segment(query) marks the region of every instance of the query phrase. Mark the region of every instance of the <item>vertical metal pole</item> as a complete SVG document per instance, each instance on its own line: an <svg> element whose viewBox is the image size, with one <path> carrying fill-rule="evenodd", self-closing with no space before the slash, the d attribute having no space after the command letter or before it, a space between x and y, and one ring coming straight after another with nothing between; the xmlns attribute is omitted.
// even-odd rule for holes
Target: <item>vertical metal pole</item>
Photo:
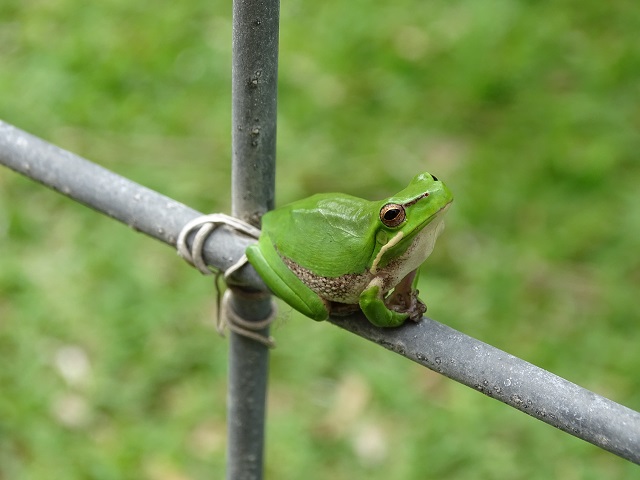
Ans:
<svg viewBox="0 0 640 480"><path fill-rule="evenodd" d="M279 0L233 0L232 125L232 214L258 227L260 216L274 206L276 124L279 9ZM268 348L264 345L231 331L229 345L228 433L227 468L227 480L263 479L263 464L265 408L268 370ZM233 289L230 305L241 318L250 321L261 321L270 315L271 304L269 298L254 298L238 289ZM261 332L268 336L268 328Z"/></svg>
<svg viewBox="0 0 640 480"><path fill-rule="evenodd" d="M279 8L279 0L234 0L233 6L232 127L233 153L233 214L258 227L260 215L274 207L276 127Z"/></svg>

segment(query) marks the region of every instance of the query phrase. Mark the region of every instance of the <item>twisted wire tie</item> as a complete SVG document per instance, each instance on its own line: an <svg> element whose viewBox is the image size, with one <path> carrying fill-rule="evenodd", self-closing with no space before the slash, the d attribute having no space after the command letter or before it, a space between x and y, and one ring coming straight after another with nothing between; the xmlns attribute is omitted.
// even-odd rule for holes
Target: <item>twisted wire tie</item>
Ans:
<svg viewBox="0 0 640 480"><path fill-rule="evenodd" d="M231 290L227 288L220 302L220 290L218 282L222 273L225 283L229 276L244 266L249 261L244 253L237 261L223 272L212 270L206 263L203 257L203 248L207 238L213 231L221 225L226 225L235 230L257 239L260 234L260 230L236 218L223 214L218 213L200 216L187 223L181 230L176 243L178 253L183 259L196 268L204 275L215 275L214 282L217 294L217 307L216 329L220 335L224 336L225 326L235 333L258 342L270 348L276 347L274 337L264 335L259 331L269 326L277 316L275 303L272 299L271 314L262 321L248 321L239 316L230 305ZM187 239L190 233L197 229L191 248L188 247ZM260 293L255 295L264 296Z"/></svg>

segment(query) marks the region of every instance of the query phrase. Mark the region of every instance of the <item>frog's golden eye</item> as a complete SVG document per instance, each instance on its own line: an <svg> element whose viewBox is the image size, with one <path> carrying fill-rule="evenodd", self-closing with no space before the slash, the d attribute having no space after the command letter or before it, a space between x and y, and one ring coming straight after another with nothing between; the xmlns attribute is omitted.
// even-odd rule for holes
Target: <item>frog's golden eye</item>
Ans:
<svg viewBox="0 0 640 480"><path fill-rule="evenodd" d="M380 219L385 226L390 227L395 227L401 224L406 218L406 213L404 208L401 204L390 203L383 206L380 211Z"/></svg>

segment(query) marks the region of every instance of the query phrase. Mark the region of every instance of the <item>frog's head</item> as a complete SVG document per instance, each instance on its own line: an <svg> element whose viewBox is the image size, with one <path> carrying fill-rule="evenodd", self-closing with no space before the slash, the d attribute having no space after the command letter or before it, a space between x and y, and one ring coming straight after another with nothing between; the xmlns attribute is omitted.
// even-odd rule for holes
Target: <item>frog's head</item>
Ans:
<svg viewBox="0 0 640 480"><path fill-rule="evenodd" d="M397 194L378 203L379 207L379 218L377 223L376 242L372 271L385 266L392 261L403 256L410 246L414 247L410 253L412 258L410 263L422 263L431 252L436 239L443 227L442 216L453 199L452 193L445 184L429 173L423 173L416 176L406 188ZM416 242L418 236L423 242Z"/></svg>

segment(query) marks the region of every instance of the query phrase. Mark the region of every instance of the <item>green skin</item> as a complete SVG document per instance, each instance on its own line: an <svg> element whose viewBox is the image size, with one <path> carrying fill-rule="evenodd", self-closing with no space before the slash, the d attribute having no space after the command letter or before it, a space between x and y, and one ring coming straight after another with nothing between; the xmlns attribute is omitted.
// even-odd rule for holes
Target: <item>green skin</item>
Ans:
<svg viewBox="0 0 640 480"><path fill-rule="evenodd" d="M380 327L395 327L401 325L408 319L419 321L427 308L417 297L416 285L418 268L432 252L436 240L443 227L442 217L453 199L448 187L427 172L415 177L407 187L396 195L382 201L370 201L339 193L319 194L292 203L265 214L262 221L262 231L258 243L249 247L246 252L248 259L274 294L305 315L319 321L327 319L329 315L344 315L360 309L371 323Z"/></svg>

